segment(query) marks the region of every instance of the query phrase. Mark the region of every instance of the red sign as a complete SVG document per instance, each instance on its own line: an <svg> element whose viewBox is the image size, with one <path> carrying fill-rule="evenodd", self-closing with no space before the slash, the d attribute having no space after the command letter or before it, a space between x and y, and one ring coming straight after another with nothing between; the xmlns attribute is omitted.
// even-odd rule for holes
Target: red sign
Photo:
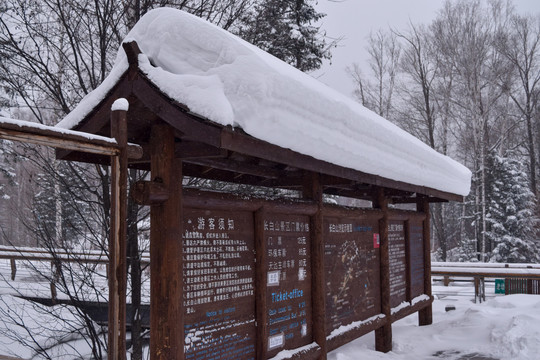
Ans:
<svg viewBox="0 0 540 360"><path fill-rule="evenodd" d="M379 248L380 246L380 238L379 233L374 233L373 236L373 248Z"/></svg>

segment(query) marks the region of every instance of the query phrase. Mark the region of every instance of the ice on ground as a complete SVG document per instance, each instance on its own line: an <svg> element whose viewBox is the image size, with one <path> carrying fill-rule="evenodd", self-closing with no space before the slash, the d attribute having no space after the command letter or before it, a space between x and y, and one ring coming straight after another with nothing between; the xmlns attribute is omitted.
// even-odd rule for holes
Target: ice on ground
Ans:
<svg viewBox="0 0 540 360"><path fill-rule="evenodd" d="M469 193L471 173L466 167L435 151L419 140L356 102L321 83L315 79L220 28L190 14L175 9L159 8L145 14L127 36L125 41L136 40L143 53L139 58L139 67L153 83L171 98L187 106L195 113L219 124L239 127L255 138L328 162L385 178L435 189L465 196ZM57 126L65 128L74 128L106 95L118 81L128 65L124 51L120 48L113 71L99 88L87 95L75 109Z"/></svg>

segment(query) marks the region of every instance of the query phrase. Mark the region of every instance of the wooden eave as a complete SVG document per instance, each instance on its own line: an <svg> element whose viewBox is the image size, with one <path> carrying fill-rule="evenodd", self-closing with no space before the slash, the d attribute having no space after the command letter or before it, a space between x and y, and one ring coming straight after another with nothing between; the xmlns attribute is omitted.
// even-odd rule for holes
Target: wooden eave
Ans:
<svg viewBox="0 0 540 360"><path fill-rule="evenodd" d="M420 196L428 196L431 202L450 201L464 201L462 196L430 188L384 178L379 176L332 164L255 138L245 133L242 129L220 125L191 112L188 107L171 99L158 88L138 67L137 57L140 52L136 43L124 44L130 66L98 106L84 118L74 130L106 136L110 136L110 109L113 102L122 97L127 99L130 105L128 112L128 141L142 146L145 151L142 159L129 161L132 168L149 169L150 159L147 151L151 126L157 122L166 122L175 129L176 147L175 151L178 158L183 158L183 175L250 185L295 189L301 189L306 171L321 174L325 193L370 200L376 187L382 187L394 203L415 203ZM56 156L60 159L106 164L110 161L106 157L59 149Z"/></svg>

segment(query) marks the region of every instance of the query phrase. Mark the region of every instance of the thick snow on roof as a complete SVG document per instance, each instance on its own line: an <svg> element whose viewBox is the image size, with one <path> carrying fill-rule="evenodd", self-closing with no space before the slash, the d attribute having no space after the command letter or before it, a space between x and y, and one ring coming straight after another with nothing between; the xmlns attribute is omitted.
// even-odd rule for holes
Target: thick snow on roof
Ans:
<svg viewBox="0 0 540 360"><path fill-rule="evenodd" d="M239 127L254 137L330 163L395 180L465 196L469 193L471 174L467 168L449 158L438 153L411 135L359 104L302 72L220 28L182 11L162 7L149 12L139 21L128 35L125 41L136 40L143 53L139 58L140 67L155 84L171 98L188 106L191 111L219 124ZM125 52L120 48L113 71L102 85L83 100L58 126L68 128L76 126L104 97L128 67Z"/></svg>

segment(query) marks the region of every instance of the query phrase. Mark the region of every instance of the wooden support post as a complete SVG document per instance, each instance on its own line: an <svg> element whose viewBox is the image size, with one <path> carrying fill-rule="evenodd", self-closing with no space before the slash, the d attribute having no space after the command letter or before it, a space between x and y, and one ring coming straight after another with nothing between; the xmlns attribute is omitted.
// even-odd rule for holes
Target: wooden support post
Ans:
<svg viewBox="0 0 540 360"><path fill-rule="evenodd" d="M161 124L152 126L150 142L151 160L151 175L152 181L162 183L169 193L167 200L160 204L151 205L150 259L151 277L150 322L150 360L179 360L184 358L184 323L182 287L183 283L182 222L182 162L175 158L174 137L174 131L169 125Z"/></svg>
<svg viewBox="0 0 540 360"><path fill-rule="evenodd" d="M320 360L327 360L326 327L326 303L324 253L323 222L322 210L323 202L323 187L320 178L320 174L314 173L306 173L304 178L303 197L307 199L313 200L317 203L318 209L315 215L310 217L311 229L311 253L312 287L311 291L312 301L312 331L314 340L319 346L321 350Z"/></svg>
<svg viewBox="0 0 540 360"><path fill-rule="evenodd" d="M423 222L424 259L424 293L432 298L431 270L430 225L430 208L428 200L426 197L419 197L417 204L417 211L425 213L425 218ZM419 326L432 325L432 306L431 304L419 311Z"/></svg>
<svg viewBox="0 0 540 360"><path fill-rule="evenodd" d="M382 352L388 352L392 350L392 337L391 314L390 289L390 267L389 250L388 227L389 223L388 206L388 201L384 193L384 189L378 187L373 202L373 207L383 210L383 217L379 222L380 244L380 279L381 301L381 311L386 317L386 323L375 331L376 350Z"/></svg>
<svg viewBox="0 0 540 360"><path fill-rule="evenodd" d="M127 225L126 221L127 211L127 166L128 162L127 149L127 108L111 111L111 136L115 138L120 148L119 156L111 156L111 200L110 223L109 257L110 261L108 276L109 286L108 338L109 343L108 350L108 359L121 360L126 359L126 296L127 278L126 257Z"/></svg>
<svg viewBox="0 0 540 360"><path fill-rule="evenodd" d="M255 265L256 269L255 274L256 320L257 325L256 346L256 359L264 359L266 355L268 347L268 307L266 294L267 290L267 273L265 264L267 263L266 244L264 237L264 209L262 208L255 212L254 217L255 239L255 244L256 260Z"/></svg>

